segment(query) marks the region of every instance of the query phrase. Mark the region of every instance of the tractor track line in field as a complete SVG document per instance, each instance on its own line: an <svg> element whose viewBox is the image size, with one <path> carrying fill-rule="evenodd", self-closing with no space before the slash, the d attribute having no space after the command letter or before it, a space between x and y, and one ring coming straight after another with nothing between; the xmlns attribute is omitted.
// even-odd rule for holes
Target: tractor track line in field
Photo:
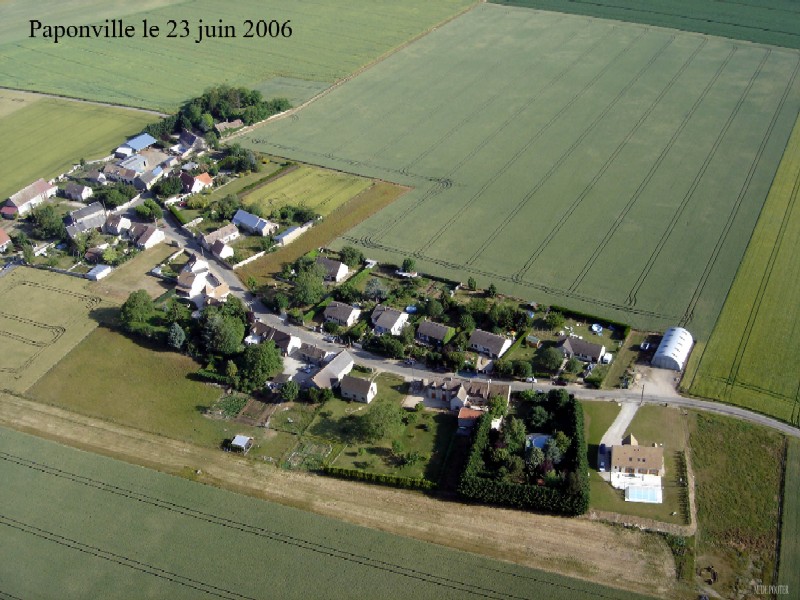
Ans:
<svg viewBox="0 0 800 600"><path fill-rule="evenodd" d="M19 92L36 96L92 105L115 108L144 113L151 114L160 118L168 117L168 115L154 110L132 106L107 102L94 101L80 98L50 93L37 92L28 90L4 86L0 86L0 89Z"/></svg>
<svg viewBox="0 0 800 600"><path fill-rule="evenodd" d="M612 27L585 50L580 55L533 94L529 99L498 126L491 133L459 160L447 174L445 179L449 180L460 168L476 155L520 115L537 101L541 95L545 93L554 85L566 76L568 72L584 62L584 59L588 56L618 28ZM371 237L383 238L394 226L404 220L431 198L443 190L434 187L426 190L416 202L403 211L393 223L389 223L382 229ZM455 127L445 135L447 139L455 133ZM406 170L408 166L402 168Z"/></svg>
<svg viewBox="0 0 800 600"><path fill-rule="evenodd" d="M501 600L508 598L524 600L520 597L503 594L491 589L382 560L344 550L331 546L314 542L278 531L265 528L172 502L168 500L110 484L100 480L63 470L50 465L5 452L0 452L0 460L50 476L68 480L74 483L170 512L218 526L297 547L301 549L412 579L445 587L458 591L486 598ZM516 575L524 579L539 582L543 581L535 577ZM573 590L574 586L552 583L556 587ZM505 576L513 573L495 569L495 571ZM4 524L2 515L0 515L0 524ZM600 593L599 597L608 597Z"/></svg>
<svg viewBox="0 0 800 600"><path fill-rule="evenodd" d="M686 326L693 320L694 310L704 290L706 283L715 264L746 195L772 133L782 110L800 70L800 61L798 61L775 111L764 136L761 141L754 159L750 166L747 175L716 244L711 256L701 277L684 314L680 322L680 326Z"/></svg>
<svg viewBox="0 0 800 600"><path fill-rule="evenodd" d="M502 232L508 224L512 222L517 215L563 165L570 158L574 152L604 119L618 103L675 40L675 36L671 36L667 41L617 94L581 133L565 152L556 160L550 168L523 197L505 218L467 260L466 264L472 265ZM699 51L698 47L669 85L656 99L625 137L601 168L584 191L572 206L576 208L594 185L602 176L622 150L627 142L644 122L646 116L652 112L671 86L674 81Z"/></svg>
<svg viewBox="0 0 800 600"><path fill-rule="evenodd" d="M449 219L419 248L418 252L426 251L438 241L483 194L489 187L504 175L507 170L517 162L538 139L564 115L580 99L614 66L619 59L628 53L635 44L642 38L649 29L644 29L631 41L624 47L588 82L545 123L531 137L522 147L518 149L502 167L493 173L485 183L458 209L453 216ZM556 79L562 78L566 71ZM509 118L509 123L514 119Z"/></svg>
<svg viewBox="0 0 800 600"><path fill-rule="evenodd" d="M768 48L739 98L733 110L729 115L686 193L676 210L644 267L629 292L627 302L631 305L637 304L637 296L653 268L676 226L686 207L692 200L710 164L713 160L724 138L767 61L772 51Z"/></svg>
<svg viewBox="0 0 800 600"><path fill-rule="evenodd" d="M735 45L722 62L712 77L688 111L684 114L683 118L638 186L609 229L568 289L573 291L577 289L585 276L589 271L624 220L628 213L638 201L679 138L681 134L705 99L737 50ZM522 275L526 273L530 266L526 264L525 270ZM557 228L561 228L563 224L559 223ZM534 263L538 256L534 257ZM544 251L543 247L539 254Z"/></svg>

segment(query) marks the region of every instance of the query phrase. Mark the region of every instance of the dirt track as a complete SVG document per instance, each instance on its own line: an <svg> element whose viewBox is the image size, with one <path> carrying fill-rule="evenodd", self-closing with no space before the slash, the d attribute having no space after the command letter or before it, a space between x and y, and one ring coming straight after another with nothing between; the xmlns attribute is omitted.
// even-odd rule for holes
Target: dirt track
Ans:
<svg viewBox="0 0 800 600"><path fill-rule="evenodd" d="M586 520L559 518L503 509L465 505L437 500L416 493L279 470L269 465L157 436L26 400L6 393L0 393L0 424L76 447L174 474L188 476L201 469L200 481L357 524L604 584L665 597L675 597L673 560L665 544L653 536Z"/></svg>

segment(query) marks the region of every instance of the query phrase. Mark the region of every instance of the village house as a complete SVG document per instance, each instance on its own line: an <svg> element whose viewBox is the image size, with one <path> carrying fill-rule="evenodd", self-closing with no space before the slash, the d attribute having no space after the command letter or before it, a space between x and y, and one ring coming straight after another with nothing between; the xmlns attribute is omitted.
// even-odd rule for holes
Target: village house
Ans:
<svg viewBox="0 0 800 600"><path fill-rule="evenodd" d="M220 241L226 244L238 238L240 235L239 231L235 225L231 223L209 233L202 237L201 241L203 246L208 249L211 249L215 242Z"/></svg>
<svg viewBox="0 0 800 600"><path fill-rule="evenodd" d="M557 347L567 359L573 357L586 362L599 363L606 351L604 346L585 341L576 337L563 337L558 342Z"/></svg>
<svg viewBox="0 0 800 600"><path fill-rule="evenodd" d="M140 191L149 190L164 174L164 169L160 166L156 166L156 167L137 176L134 180L133 184L136 189Z"/></svg>
<svg viewBox="0 0 800 600"><path fill-rule="evenodd" d="M353 400L368 404L374 399L377 393L377 385L374 381L370 381L366 379L346 375L341 379L340 386L340 393L343 399Z"/></svg>
<svg viewBox="0 0 800 600"><path fill-rule="evenodd" d="M264 237L269 235L278 229L278 224L272 222L261 218L239 208L231 220L234 225L251 233Z"/></svg>
<svg viewBox="0 0 800 600"><path fill-rule="evenodd" d="M345 279L349 272L349 268L342 262L322 256L318 256L316 259L316 264L320 265L325 271L324 279L327 281L332 281L338 283Z"/></svg>
<svg viewBox="0 0 800 600"><path fill-rule="evenodd" d="M418 326L415 337L420 343L429 345L440 346L448 342L454 333L453 329L444 325L423 319Z"/></svg>
<svg viewBox="0 0 800 600"><path fill-rule="evenodd" d="M54 197L57 191L56 186L43 179L39 179L9 197L6 201L0 212L4 218L14 218L17 216L23 216L48 199Z"/></svg>
<svg viewBox="0 0 800 600"><path fill-rule="evenodd" d="M382 335L387 333L393 335L399 335L406 324L408 319L408 314L384 305L378 304L372 312L371 319L374 329L375 335Z"/></svg>
<svg viewBox="0 0 800 600"><path fill-rule="evenodd" d="M163 231L152 225L138 223L131 226L129 233L130 238L139 249L147 249L151 248L165 240L165 235Z"/></svg>
<svg viewBox="0 0 800 600"><path fill-rule="evenodd" d="M213 185L212 177L207 173L202 173L196 176L193 176L186 172L181 172L180 177L183 187L184 193L197 193Z"/></svg>
<svg viewBox="0 0 800 600"><path fill-rule="evenodd" d="M459 435L468 435L477 423L478 420L485 414L483 411L477 410L467 407L463 407L459 409L457 420L458 428L456 434Z"/></svg>
<svg viewBox="0 0 800 600"><path fill-rule="evenodd" d="M452 377L447 377L440 379L422 379L417 385L422 395L430 400L446 402L452 410L457 410L463 407L486 407L492 398L499 396L508 404L511 394L511 388L509 384L477 380L464 380Z"/></svg>
<svg viewBox="0 0 800 600"><path fill-rule="evenodd" d="M86 175L85 179L91 183L97 185L104 185L108 182L105 174L97 169L91 169Z"/></svg>
<svg viewBox="0 0 800 600"><path fill-rule="evenodd" d="M117 165L108 163L103 168L103 173L107 179L132 185L137 177L137 173L133 170L124 168Z"/></svg>
<svg viewBox="0 0 800 600"><path fill-rule="evenodd" d="M256 321L250 328L250 335L246 338L245 342L250 343L263 343L268 341L272 341L285 357L301 347L301 343L300 338L270 326L260 321Z"/></svg>
<svg viewBox="0 0 800 600"><path fill-rule="evenodd" d="M331 353L319 347L305 343L301 343L298 354L301 359L311 364L321 365L328 359Z"/></svg>
<svg viewBox="0 0 800 600"><path fill-rule="evenodd" d="M12 247L12 243L11 239L4 229L0 229L0 252L4 252Z"/></svg>
<svg viewBox="0 0 800 600"><path fill-rule="evenodd" d="M105 223L106 219L106 212L100 202L95 202L71 212L65 219L66 227L66 231L70 239L74 240L77 235L94 229L101 229Z"/></svg>
<svg viewBox="0 0 800 600"><path fill-rule="evenodd" d="M189 260L178 275L176 285L176 292L178 296L192 300L199 307L206 304L219 304L225 301L230 292L229 286L223 282L219 281L208 269L208 262L200 258L196 254L192 254Z"/></svg>
<svg viewBox="0 0 800 600"><path fill-rule="evenodd" d="M345 327L350 327L357 321L361 313L360 309L351 306L340 302L332 301L326 308L324 312L324 318L326 322L333 322Z"/></svg>
<svg viewBox="0 0 800 600"><path fill-rule="evenodd" d="M618 473L663 476L665 472L664 463L663 448L658 446L640 446L634 436L631 434L622 440L622 445L612 446L611 451L611 473Z"/></svg>
<svg viewBox="0 0 800 600"><path fill-rule="evenodd" d="M109 234L118 236L123 235L129 231L132 225L131 221L123 215L119 214L109 214L105 223L105 231Z"/></svg>
<svg viewBox="0 0 800 600"><path fill-rule="evenodd" d="M73 182L68 182L64 189L64 194L67 199L78 201L85 201L93 195L93 191L90 187Z"/></svg>
<svg viewBox="0 0 800 600"><path fill-rule="evenodd" d="M217 257L222 260L224 260L233 256L234 252L233 248L221 240L217 239L212 245L210 249L213 255Z"/></svg>
<svg viewBox="0 0 800 600"><path fill-rule="evenodd" d="M312 383L318 388L323 389L330 389L336 386L344 376L348 374L352 369L354 365L354 361L352 357L348 352L343 350L338 354L321 370L311 379Z"/></svg>
<svg viewBox="0 0 800 600"><path fill-rule="evenodd" d="M499 358L512 346L512 341L503 336L495 334L479 329L475 329L472 333L469 339L468 344L471 349L477 352L485 354L492 358Z"/></svg>

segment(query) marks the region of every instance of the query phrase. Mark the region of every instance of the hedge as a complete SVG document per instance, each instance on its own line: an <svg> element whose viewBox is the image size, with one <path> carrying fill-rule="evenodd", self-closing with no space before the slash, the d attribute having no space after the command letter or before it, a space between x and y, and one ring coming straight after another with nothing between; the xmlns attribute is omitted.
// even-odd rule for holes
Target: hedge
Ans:
<svg viewBox="0 0 800 600"><path fill-rule="evenodd" d="M606 325L621 329L623 338L627 337L631 329L630 325L620 322L603 318L587 313L570 309L556 305L551 305L549 310L554 310L560 312L566 317L578 318L590 322L602 323Z"/></svg>
<svg viewBox="0 0 800 600"><path fill-rule="evenodd" d="M175 204L170 204L169 209L172 214L181 224L181 225L185 225L188 221L182 212L177 207Z"/></svg>
<svg viewBox="0 0 800 600"><path fill-rule="evenodd" d="M398 488L411 489L432 490L436 487L434 483L424 478L413 478L387 474L372 473L354 469L326 466L321 469L321 473L332 476L341 478L393 486Z"/></svg>
<svg viewBox="0 0 800 600"><path fill-rule="evenodd" d="M229 377L225 375L222 375L213 371L205 369L200 369L195 373L199 376L212 382L227 386L231 384L231 381Z"/></svg>
<svg viewBox="0 0 800 600"><path fill-rule="evenodd" d="M473 445L457 490L464 498L480 502L572 515L579 515L588 511L589 497L588 462L586 455L587 450L583 433L583 414L581 405L572 396L564 409L567 413L566 419L571 425L565 433L573 438L573 442L564 457L564 462L573 467L569 472L563 488L558 488L499 481L482 476L485 466L483 456L489 441L489 434L491 427L491 418L488 414L481 417L474 435Z"/></svg>

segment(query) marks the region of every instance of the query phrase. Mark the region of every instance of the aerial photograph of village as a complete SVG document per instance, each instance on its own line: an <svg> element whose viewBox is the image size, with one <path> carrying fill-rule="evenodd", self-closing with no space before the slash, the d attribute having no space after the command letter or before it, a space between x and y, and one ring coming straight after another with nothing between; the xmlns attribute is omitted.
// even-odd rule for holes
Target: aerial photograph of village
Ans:
<svg viewBox="0 0 800 600"><path fill-rule="evenodd" d="M800 3L793 0L158 0L0 0L0 498L0 599L446 600L800 599L800 102Z"/></svg>

